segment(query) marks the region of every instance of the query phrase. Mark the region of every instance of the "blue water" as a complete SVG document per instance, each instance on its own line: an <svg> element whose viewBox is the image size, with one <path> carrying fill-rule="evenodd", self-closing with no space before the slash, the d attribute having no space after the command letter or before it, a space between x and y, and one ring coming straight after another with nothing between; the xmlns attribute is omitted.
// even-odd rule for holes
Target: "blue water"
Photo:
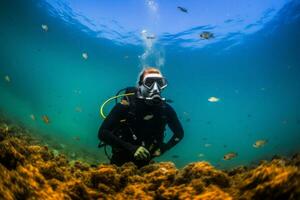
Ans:
<svg viewBox="0 0 300 200"><path fill-rule="evenodd" d="M99 115L99 108L104 101L115 94L119 89L136 84L137 75L145 65L158 66L170 83L164 92L164 96L173 100L172 104L182 122L185 132L185 136L181 143L159 158L158 161L174 161L179 168L193 161L205 160L220 168L226 168L270 158L275 154L287 156L300 151L300 1L244 1L162 1L147 0L138 2L133 0L108 2L76 0L72 1L4 0L0 2L0 110L10 118L22 124L45 138L45 143L56 143L71 154L76 153L78 159L88 160L91 155L96 162L108 162L102 149L98 149L97 131L102 121ZM203 31L209 31L214 34L214 38L207 40L200 39L199 34ZM255 141L261 139L269 140L264 147L257 149L252 146ZM236 152L239 156L226 162L222 157L229 152ZM207 101L213 95L221 100L215 103ZM43 123L42 115L48 115L50 124ZM177 6L182 6L188 9L188 14L178 10ZM154 40L147 39L146 35L155 36ZM104 109L107 114L113 103ZM88 59L83 58L82 53L88 53ZM42 29L42 24L47 25L48 31ZM167 138L172 134L167 129ZM9 76L10 81L5 80L4 76ZM35 120L31 119L30 115L35 115Z"/></svg>

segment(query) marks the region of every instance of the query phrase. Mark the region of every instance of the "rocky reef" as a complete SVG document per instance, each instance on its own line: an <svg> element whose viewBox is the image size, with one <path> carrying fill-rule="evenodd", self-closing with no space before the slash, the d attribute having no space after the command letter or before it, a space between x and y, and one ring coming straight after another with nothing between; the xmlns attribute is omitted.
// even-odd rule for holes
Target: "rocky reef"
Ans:
<svg viewBox="0 0 300 200"><path fill-rule="evenodd" d="M139 169L132 162L119 167L112 165L90 165L79 161L71 162L62 154L56 155L45 146L37 145L34 139L30 137L25 129L2 122L0 126L0 199L72 199L76 200L83 199L163 199L169 200L178 199L218 199L222 200L233 199L300 199L300 153L288 159L276 157L270 161L265 161L253 168L240 167L227 171L218 170L206 162L198 162L189 164L179 171L173 163L168 162L152 164Z"/></svg>

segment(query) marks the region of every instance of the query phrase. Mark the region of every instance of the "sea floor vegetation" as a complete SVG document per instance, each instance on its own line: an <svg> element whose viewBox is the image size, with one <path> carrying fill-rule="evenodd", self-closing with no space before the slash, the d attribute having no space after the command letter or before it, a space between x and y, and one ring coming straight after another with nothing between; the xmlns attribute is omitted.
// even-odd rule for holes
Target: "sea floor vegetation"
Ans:
<svg viewBox="0 0 300 200"><path fill-rule="evenodd" d="M210 199L218 200L241 199L245 200L252 199L300 199L300 154L296 154L290 158L276 157L269 161L262 161L259 165L250 167L242 166L229 170L221 170L217 169L207 162L199 162L191 163L178 170L172 162L155 163L138 169L132 162L119 167L107 164L91 165L81 161L74 161L62 154L56 154L47 146L38 144L36 140L29 134L28 130L2 120L0 124L0 199L10 200L15 199L72 199L76 200L87 199L139 199L143 200L152 199L168 200L179 199Z"/></svg>

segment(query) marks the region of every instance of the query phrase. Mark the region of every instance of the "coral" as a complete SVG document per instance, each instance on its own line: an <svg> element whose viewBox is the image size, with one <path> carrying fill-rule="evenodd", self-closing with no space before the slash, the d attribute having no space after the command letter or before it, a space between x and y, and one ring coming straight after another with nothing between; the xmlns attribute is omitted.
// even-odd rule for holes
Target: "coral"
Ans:
<svg viewBox="0 0 300 200"><path fill-rule="evenodd" d="M286 166L283 160L276 159L271 162L261 165L247 173L246 173L242 183L239 189L243 192L243 196L247 197L250 199L260 199L268 197L270 199L295 199L300 198L300 182L299 184L300 176L300 172L298 167L294 166Z"/></svg>
<svg viewBox="0 0 300 200"><path fill-rule="evenodd" d="M127 163L120 167L113 165L104 164L91 166L83 161L71 160L61 153L54 154L47 146L38 145L37 140L28 135L28 131L15 125L7 125L0 121L0 199L6 199L10 200L17 199L86 199L160 199L164 200L181 199L194 199L199 200L220 199L224 200L237 199L300 199L300 174L299 170L300 154L296 154L290 159L277 156L270 161L263 161L257 166L251 168L242 166L226 171L219 170L206 162L200 162L190 163L181 170L177 169L173 163L169 162L155 163L139 168L132 163Z"/></svg>
<svg viewBox="0 0 300 200"><path fill-rule="evenodd" d="M201 181L207 185L213 184L218 185L218 186L223 188L225 187L229 187L230 183L230 181L228 175L221 171L216 169L208 163L206 162L199 162L197 163L192 163L183 168L183 170L181 171L177 180L178 183L187 183L194 179L201 179Z"/></svg>

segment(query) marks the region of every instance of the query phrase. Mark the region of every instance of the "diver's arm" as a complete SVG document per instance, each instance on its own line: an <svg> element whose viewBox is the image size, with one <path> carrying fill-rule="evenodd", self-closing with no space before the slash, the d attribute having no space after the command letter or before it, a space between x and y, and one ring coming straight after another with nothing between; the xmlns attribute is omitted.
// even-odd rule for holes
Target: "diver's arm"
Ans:
<svg viewBox="0 0 300 200"><path fill-rule="evenodd" d="M124 148L124 149L128 150L133 153L137 148L136 146L124 141L113 133L113 132L117 126L118 127L121 120L125 118L127 111L126 106L123 105L119 103L114 106L114 107L109 114L105 119L99 129L98 134L98 138L102 141L112 146Z"/></svg>
<svg viewBox="0 0 300 200"><path fill-rule="evenodd" d="M162 145L161 150L163 152L167 151L168 150L177 144L184 136L184 131L180 122L175 111L174 110L171 106L167 104L166 110L167 116L167 122L169 127L173 133L173 135L169 141L165 144Z"/></svg>

